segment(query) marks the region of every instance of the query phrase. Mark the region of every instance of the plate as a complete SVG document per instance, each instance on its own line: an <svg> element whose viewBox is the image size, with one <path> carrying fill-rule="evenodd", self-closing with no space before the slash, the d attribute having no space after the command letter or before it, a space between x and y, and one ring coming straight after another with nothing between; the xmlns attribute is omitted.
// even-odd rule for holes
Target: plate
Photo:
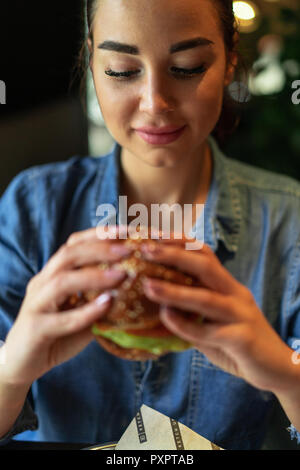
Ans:
<svg viewBox="0 0 300 470"><path fill-rule="evenodd" d="M117 442L110 442L112 443L100 444L96 444L92 446L82 449L84 450L114 450L117 444Z"/></svg>

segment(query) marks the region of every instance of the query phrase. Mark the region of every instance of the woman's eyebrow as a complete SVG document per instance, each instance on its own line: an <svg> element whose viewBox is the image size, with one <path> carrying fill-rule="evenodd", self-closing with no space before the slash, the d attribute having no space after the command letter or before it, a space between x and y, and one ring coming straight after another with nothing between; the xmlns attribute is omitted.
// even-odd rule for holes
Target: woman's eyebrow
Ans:
<svg viewBox="0 0 300 470"><path fill-rule="evenodd" d="M201 46L206 46L214 44L213 41L203 37L194 38L182 41L171 46L169 50L170 54L171 54ZM139 55L140 53L138 47L114 41L105 41L98 45L99 49L112 51L122 53L134 55Z"/></svg>

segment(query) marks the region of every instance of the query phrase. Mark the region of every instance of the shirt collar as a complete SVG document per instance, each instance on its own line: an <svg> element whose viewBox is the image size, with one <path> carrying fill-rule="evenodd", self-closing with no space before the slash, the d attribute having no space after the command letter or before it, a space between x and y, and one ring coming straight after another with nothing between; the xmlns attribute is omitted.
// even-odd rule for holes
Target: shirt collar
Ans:
<svg viewBox="0 0 300 470"><path fill-rule="evenodd" d="M215 252L218 246L220 240L229 252L237 252L241 223L241 208L239 191L235 183L235 176L230 160L223 154L214 138L209 136L209 144L212 151L213 165L213 172L211 184L204 210L204 240ZM120 164L121 148L119 144L115 143L110 153L104 157L99 157L99 165L97 177L95 198L93 202L91 216L92 226L96 226L99 221L99 216L97 216L97 208L99 204L111 204L116 208L118 224L118 214L120 187ZM196 222L195 227L195 234L198 231Z"/></svg>
<svg viewBox="0 0 300 470"><path fill-rule="evenodd" d="M216 250L218 246L218 241L222 241L229 252L237 252L241 225L241 208L240 193L236 183L235 173L232 166L231 160L223 154L214 138L209 136L209 144L212 150L213 164L213 175L211 185L207 199L207 203L206 207L208 215L208 229L211 233L210 241L212 249Z"/></svg>

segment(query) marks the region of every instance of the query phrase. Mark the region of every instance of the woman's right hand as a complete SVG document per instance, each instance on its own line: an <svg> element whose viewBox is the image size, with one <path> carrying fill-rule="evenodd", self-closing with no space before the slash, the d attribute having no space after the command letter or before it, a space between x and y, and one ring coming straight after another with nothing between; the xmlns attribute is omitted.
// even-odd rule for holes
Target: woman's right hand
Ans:
<svg viewBox="0 0 300 470"><path fill-rule="evenodd" d="M96 234L96 229L90 229L81 233L72 234L69 239L50 259L41 272L32 278L27 287L26 294L16 321L7 336L5 343L5 362L1 367L2 380L13 385L28 385L54 367L70 359L84 349L93 338L91 331L91 325L98 319L105 315L109 307L111 299L103 303L101 297L81 307L61 312L59 308L71 294L75 294L79 291L92 290L98 290L102 292L114 288L126 277L125 273L99 270L96 265L101 262L116 261L130 254L131 248L125 246L117 240L108 239L104 240L99 240ZM86 267L83 271L77 268L95 263L95 267Z"/></svg>

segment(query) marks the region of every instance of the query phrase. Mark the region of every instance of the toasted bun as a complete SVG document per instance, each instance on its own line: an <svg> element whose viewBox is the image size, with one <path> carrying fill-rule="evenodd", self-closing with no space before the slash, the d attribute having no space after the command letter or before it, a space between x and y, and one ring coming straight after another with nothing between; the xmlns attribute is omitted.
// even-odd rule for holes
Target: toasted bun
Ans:
<svg viewBox="0 0 300 470"><path fill-rule="evenodd" d="M96 339L101 346L108 352L120 358L128 360L137 361L155 360L158 359L159 355L153 354L147 351L139 349L133 348L124 348L109 340L100 336L96 336Z"/></svg>
<svg viewBox="0 0 300 470"><path fill-rule="evenodd" d="M135 239L130 238L125 240L118 240L126 244L130 244L136 248L130 255L116 262L104 263L99 263L99 269L104 269L111 268L123 270L127 273L127 277L117 287L110 291L113 297L111 306L105 317L95 324L101 329L131 331L144 329L151 329L161 325L159 315L160 305L148 299L144 294L142 281L147 277L155 278L182 285L186 285L190 286L199 285L195 278L176 269L142 259L140 249L141 243L160 243L156 240L139 238ZM122 358L132 360L145 360L159 357L145 350L124 348L116 344L110 340L97 335L96 338L100 345L108 352ZM103 291L87 291L75 295L69 298L63 307L63 310L77 307L93 300L100 295Z"/></svg>

